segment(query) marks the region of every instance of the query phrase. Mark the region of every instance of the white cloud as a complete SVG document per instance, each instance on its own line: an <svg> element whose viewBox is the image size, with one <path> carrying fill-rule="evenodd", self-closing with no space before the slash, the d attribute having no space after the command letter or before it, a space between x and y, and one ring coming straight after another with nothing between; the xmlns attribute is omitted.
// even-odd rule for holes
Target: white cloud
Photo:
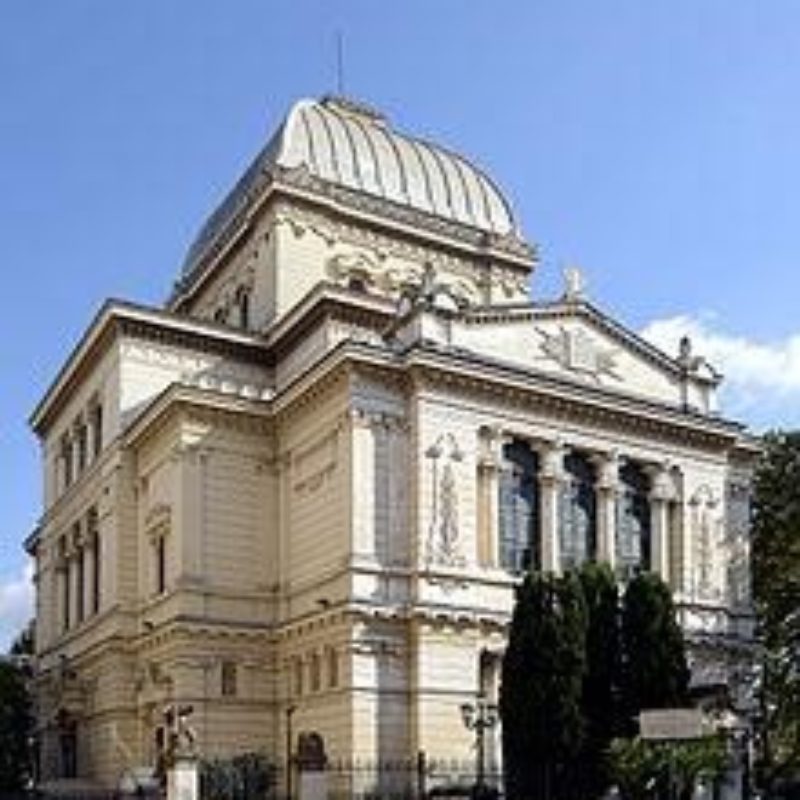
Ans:
<svg viewBox="0 0 800 800"><path fill-rule="evenodd" d="M20 573L0 579L0 653L5 652L13 640L22 630L34 614L33 567L29 561Z"/></svg>
<svg viewBox="0 0 800 800"><path fill-rule="evenodd" d="M680 337L687 335L691 338L694 353L703 356L725 376L720 395L723 413L740 418L758 428L800 426L800 332L776 341L761 342L720 330L714 315L680 315L651 322L642 331L643 337L668 353L676 354Z"/></svg>

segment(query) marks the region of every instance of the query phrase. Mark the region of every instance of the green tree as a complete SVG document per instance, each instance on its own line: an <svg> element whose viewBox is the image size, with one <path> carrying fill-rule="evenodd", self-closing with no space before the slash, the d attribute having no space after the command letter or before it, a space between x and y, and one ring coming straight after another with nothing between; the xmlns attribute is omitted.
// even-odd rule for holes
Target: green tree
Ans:
<svg viewBox="0 0 800 800"><path fill-rule="evenodd" d="M587 625L585 644L586 650L586 668L582 690L582 707L585 720L585 739L580 759L582 766L580 772L583 783L581 795L585 797L599 797L611 781L609 750L612 740L621 733L619 714L619 687L621 664L619 625L619 592L613 571L608 566L589 563L581 569L579 575L586 605Z"/></svg>
<svg viewBox="0 0 800 800"><path fill-rule="evenodd" d="M574 782L570 770L579 753L583 739L583 717L581 709L581 696L585 662L585 607L579 582L573 574L562 578L537 574L526 578L518 590L503 667L500 706L503 723L503 742L507 797L511 800L530 800L567 797Z"/></svg>
<svg viewBox="0 0 800 800"><path fill-rule="evenodd" d="M677 797L690 798L696 782L701 776L715 777L725 768L727 760L726 746L723 737L709 736L700 739L674 743L647 742L637 737L632 739L616 739L611 746L611 767L614 780L624 800L647 800L654 797L656 787L660 786L665 796L672 796L670 785L677 789Z"/></svg>
<svg viewBox="0 0 800 800"><path fill-rule="evenodd" d="M621 705L626 736L636 733L636 717L642 709L685 707L689 705L688 689L690 677L682 631L677 621L674 607L669 589L659 576L651 573L641 573L629 582L624 593L621 625L623 661L621 672Z"/></svg>
<svg viewBox="0 0 800 800"><path fill-rule="evenodd" d="M31 702L28 688L29 670L25 656L29 655L30 649L24 633L12 646L9 656L0 659L0 793L18 791L24 789L31 778L31 756L29 743L32 730Z"/></svg>
<svg viewBox="0 0 800 800"><path fill-rule="evenodd" d="M752 540L753 589L757 616L764 649L762 688L763 729L762 733L761 778L767 788L800 772L800 431L771 433L764 438L764 453L755 475Z"/></svg>

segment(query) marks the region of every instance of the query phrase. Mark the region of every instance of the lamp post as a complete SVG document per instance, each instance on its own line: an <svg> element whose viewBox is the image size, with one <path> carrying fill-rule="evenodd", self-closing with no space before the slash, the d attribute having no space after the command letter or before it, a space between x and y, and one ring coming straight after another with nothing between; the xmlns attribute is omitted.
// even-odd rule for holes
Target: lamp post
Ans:
<svg viewBox="0 0 800 800"><path fill-rule="evenodd" d="M296 706L290 703L285 710L286 718L286 778L287 800L291 800L293 788L293 772L292 741L293 737L292 730L292 717L296 710Z"/></svg>
<svg viewBox="0 0 800 800"><path fill-rule="evenodd" d="M741 796L746 800L751 796L751 783L752 779L751 768L752 755L751 750L751 733L749 723L745 717L729 709L725 709L717 716L717 727L730 741L735 765L740 770L741 790Z"/></svg>
<svg viewBox="0 0 800 800"><path fill-rule="evenodd" d="M488 702L484 693L479 691L475 703L463 703L460 707L463 722L466 728L475 733L476 745L476 773L475 794L476 798L482 798L486 789L485 782L485 733L495 727L498 721L498 710L496 705Z"/></svg>

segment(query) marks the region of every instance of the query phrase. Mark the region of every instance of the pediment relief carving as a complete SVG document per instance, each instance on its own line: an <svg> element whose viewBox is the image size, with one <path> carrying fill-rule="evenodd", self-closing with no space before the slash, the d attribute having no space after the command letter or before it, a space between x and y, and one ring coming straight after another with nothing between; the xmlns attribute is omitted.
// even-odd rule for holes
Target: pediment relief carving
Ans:
<svg viewBox="0 0 800 800"><path fill-rule="evenodd" d="M603 346L599 340L581 328L567 328L559 325L558 331L554 333L539 327L535 329L541 337L540 350L544 357L554 361L567 370L589 376L598 380L602 376L608 376L618 381L623 380L617 371L618 354L615 349Z"/></svg>

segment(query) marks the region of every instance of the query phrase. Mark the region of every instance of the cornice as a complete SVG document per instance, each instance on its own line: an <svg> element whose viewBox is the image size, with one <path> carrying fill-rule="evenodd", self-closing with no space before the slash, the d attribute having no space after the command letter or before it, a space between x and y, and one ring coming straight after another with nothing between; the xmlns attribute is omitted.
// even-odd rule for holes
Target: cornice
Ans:
<svg viewBox="0 0 800 800"><path fill-rule="evenodd" d="M538 409L547 408L552 415L585 421L593 420L628 431L632 427L667 439L686 438L709 447L729 449L737 442L741 431L741 425L630 395L625 395L508 365L501 364L469 355L424 345L416 345L404 354L403 362L414 371L417 381L454 386L485 396L495 394L506 402L513 401L525 406L534 398Z"/></svg>
<svg viewBox="0 0 800 800"><path fill-rule="evenodd" d="M174 290L168 302L168 307L179 308L197 287L206 283L235 242L251 229L254 221L270 202L282 197L306 203L311 207L321 209L333 220L355 220L370 227L385 230L395 238L400 235L411 240L495 260L513 269L530 272L536 263L536 248L513 234L498 235L421 210L366 193L353 190L314 176L304 168L288 169L276 166L263 176L250 195L221 231L216 234L193 263L176 282Z"/></svg>
<svg viewBox="0 0 800 800"><path fill-rule="evenodd" d="M158 430L170 416L188 410L195 414L202 413L210 415L209 419L226 424L240 425L238 421L243 415L251 418L248 429L261 434L271 433L273 429L272 414L272 401L268 399L249 398L216 390L207 389L185 384L173 383L156 396L137 417L125 433L123 439L126 446L138 445Z"/></svg>
<svg viewBox="0 0 800 800"><path fill-rule="evenodd" d="M31 415L29 423L38 435L43 436L58 413L69 400L78 386L92 373L98 361L121 336L128 335L224 355L229 354L247 362L269 366L269 355L260 336L228 327L122 301L110 299L106 301L97 313Z"/></svg>

